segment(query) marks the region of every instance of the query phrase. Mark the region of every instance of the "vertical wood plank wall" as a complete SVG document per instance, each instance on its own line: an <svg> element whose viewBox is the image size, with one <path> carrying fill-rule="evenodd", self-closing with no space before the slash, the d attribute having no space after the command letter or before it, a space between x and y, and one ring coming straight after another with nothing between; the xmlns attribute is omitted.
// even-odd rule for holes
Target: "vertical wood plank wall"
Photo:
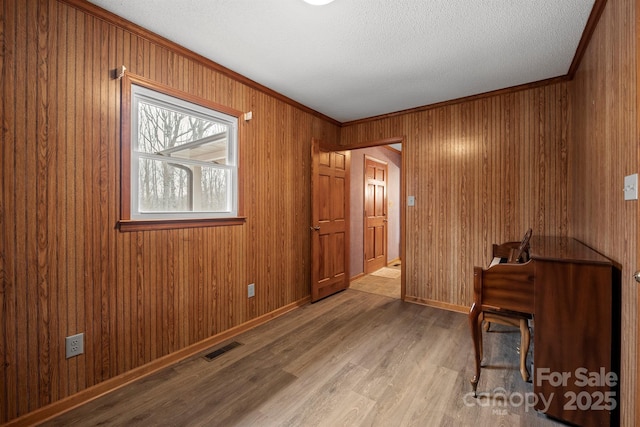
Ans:
<svg viewBox="0 0 640 427"><path fill-rule="evenodd" d="M0 307L0 424L296 301L309 297L309 155L311 137L351 144L403 135L404 174L407 195L416 195L416 207L406 208L405 270L407 299L459 310L472 304L472 266L489 262L491 243L520 238L529 225L538 234L573 235L622 265L623 287L622 425L634 425L634 391L637 366L637 311L630 275L635 270L637 202L622 202L622 176L637 171L635 1L609 1L574 80L368 122L348 124L343 128L223 74L173 48L55 0L4 0L0 7L0 120ZM253 114L246 126L242 155L246 224L242 226L122 233L115 229L119 208L119 82L112 78L113 69L124 64L132 72ZM80 332L86 332L85 356L64 359L64 336ZM246 300L246 285L256 282L256 298Z"/></svg>
<svg viewBox="0 0 640 427"><path fill-rule="evenodd" d="M314 137L338 143L338 127L333 123L217 72L215 68L182 54L170 44L163 45L66 4L53 0L3 0L0 4L0 36L2 61L0 71L1 162L0 201L0 360L0 424L243 323L309 296L310 140ZM122 233L115 228L119 216L120 130L120 82L113 79L113 71L122 64L131 72L240 110L253 112L253 119L243 124L246 138L241 142L246 225L238 226ZM65 360L64 336L85 332L85 355ZM248 301L246 284L256 283L256 297Z"/></svg>
<svg viewBox="0 0 640 427"><path fill-rule="evenodd" d="M636 13L634 0L609 1L573 81L371 121L346 124L341 131L341 144L346 145L396 136L404 136L403 150L407 195L416 195L416 207L406 207L406 255L403 263L406 269L406 291L409 300L454 308L470 305L472 294L471 266L488 263L491 243L519 238L528 225L537 233L575 236L610 258L622 268L621 387L618 402L621 406L621 426L636 425L635 393L638 379L638 312L635 283L631 277L636 268L637 202L624 202L622 192L624 175L638 172L638 152L636 98Z"/></svg>
<svg viewBox="0 0 640 427"><path fill-rule="evenodd" d="M406 207L406 241L405 245L406 293L407 299L457 309L465 309L472 304L472 267L486 265L490 262L492 243L520 239L529 226L538 234L565 235L567 231L567 149L569 125L567 87L566 82L552 85L426 110L343 127L341 137L343 145L398 136L404 136L402 149L406 194L415 196L415 207Z"/></svg>
<svg viewBox="0 0 640 427"><path fill-rule="evenodd" d="M571 85L572 142L569 147L569 229L571 234L614 260L622 268L622 301L621 314L622 346L621 369L621 426L638 425L636 414L638 378L640 363L638 352L638 316L637 283L631 278L638 266L636 262L637 243L638 201L624 201L623 192L624 176L640 172L638 164L637 82L637 0L608 1Z"/></svg>

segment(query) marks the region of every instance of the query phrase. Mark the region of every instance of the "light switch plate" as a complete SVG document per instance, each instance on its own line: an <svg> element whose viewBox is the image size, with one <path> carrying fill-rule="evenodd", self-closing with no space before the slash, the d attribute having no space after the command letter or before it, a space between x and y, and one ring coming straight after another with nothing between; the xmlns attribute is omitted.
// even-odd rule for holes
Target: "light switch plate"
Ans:
<svg viewBox="0 0 640 427"><path fill-rule="evenodd" d="M415 206L415 196L408 196L407 201L407 205L410 207Z"/></svg>
<svg viewBox="0 0 640 427"><path fill-rule="evenodd" d="M638 173L626 176L625 175L624 182L624 200L638 200Z"/></svg>

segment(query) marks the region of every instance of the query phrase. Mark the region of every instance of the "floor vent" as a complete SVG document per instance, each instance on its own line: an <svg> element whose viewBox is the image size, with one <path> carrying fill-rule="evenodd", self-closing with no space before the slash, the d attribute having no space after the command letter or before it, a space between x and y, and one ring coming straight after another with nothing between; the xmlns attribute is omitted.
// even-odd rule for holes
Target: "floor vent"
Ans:
<svg viewBox="0 0 640 427"><path fill-rule="evenodd" d="M219 356L243 344L234 341L230 343L204 356L205 360L211 361L218 357Z"/></svg>

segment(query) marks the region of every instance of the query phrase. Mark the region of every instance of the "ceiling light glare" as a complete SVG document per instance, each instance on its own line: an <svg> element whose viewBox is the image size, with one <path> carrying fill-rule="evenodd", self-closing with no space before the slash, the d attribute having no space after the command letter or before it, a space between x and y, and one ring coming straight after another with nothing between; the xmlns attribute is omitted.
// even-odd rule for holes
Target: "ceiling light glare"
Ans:
<svg viewBox="0 0 640 427"><path fill-rule="evenodd" d="M335 0L304 0L306 3L317 6L325 5L330 3Z"/></svg>

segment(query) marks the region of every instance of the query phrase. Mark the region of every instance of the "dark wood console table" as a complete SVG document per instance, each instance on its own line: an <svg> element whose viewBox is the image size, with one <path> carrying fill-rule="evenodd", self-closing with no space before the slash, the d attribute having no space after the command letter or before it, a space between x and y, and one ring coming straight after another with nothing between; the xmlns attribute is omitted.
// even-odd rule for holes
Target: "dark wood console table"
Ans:
<svg viewBox="0 0 640 427"><path fill-rule="evenodd" d="M486 269L474 267L474 303L469 314L469 318L475 354L475 376L471 381L475 392L480 375L481 313L519 312L534 315L534 361L533 378L534 394L539 397L535 408L550 416L581 426L609 426L619 401L618 391L619 373L617 372L619 349L615 349L613 310L614 295L612 262L575 239L562 237L533 236L530 242L529 261L521 264L498 264Z"/></svg>

